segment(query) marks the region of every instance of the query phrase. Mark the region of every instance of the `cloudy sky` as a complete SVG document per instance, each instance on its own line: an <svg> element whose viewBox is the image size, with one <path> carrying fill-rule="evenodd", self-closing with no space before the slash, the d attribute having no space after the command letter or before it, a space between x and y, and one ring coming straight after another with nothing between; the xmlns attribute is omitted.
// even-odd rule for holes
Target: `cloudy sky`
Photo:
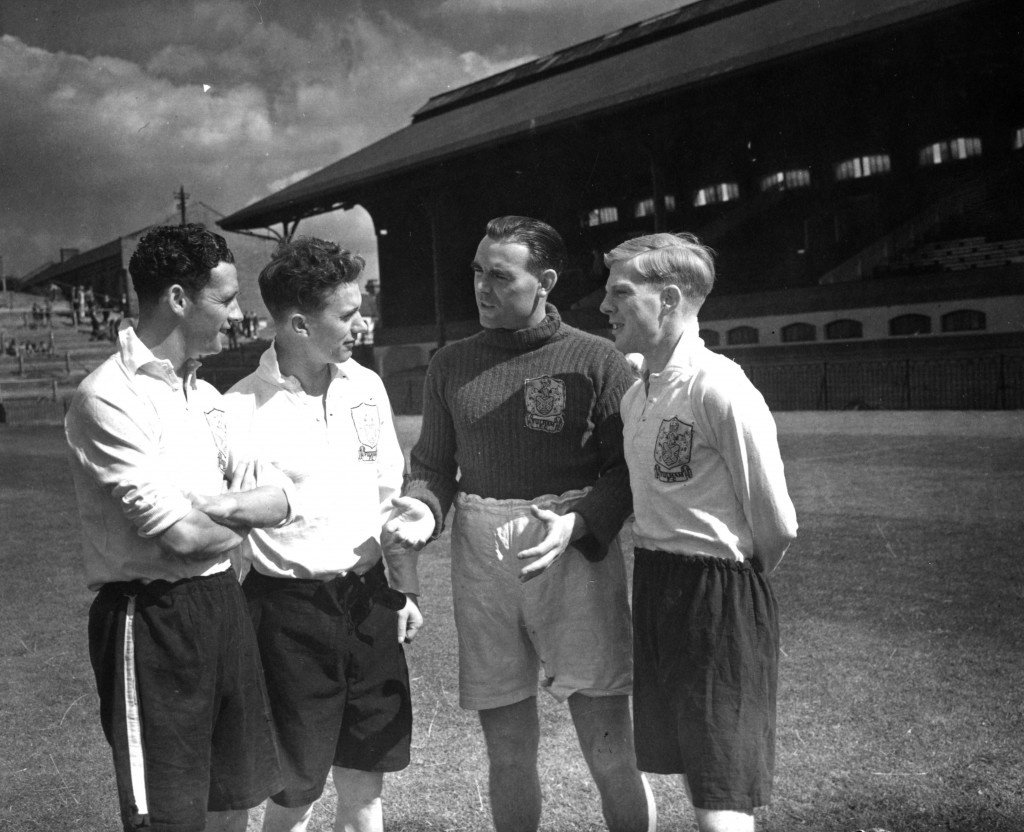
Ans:
<svg viewBox="0 0 1024 832"><path fill-rule="evenodd" d="M687 0L0 0L0 254L5 274L19 276L59 257L60 248L88 249L177 214L173 193L182 185L190 195L189 218L208 222L234 211L408 124L413 112L432 95L684 4ZM303 222L299 231L331 237L368 255L371 276L376 269L372 220L359 208ZM242 271L258 271L271 246L229 233Z"/></svg>

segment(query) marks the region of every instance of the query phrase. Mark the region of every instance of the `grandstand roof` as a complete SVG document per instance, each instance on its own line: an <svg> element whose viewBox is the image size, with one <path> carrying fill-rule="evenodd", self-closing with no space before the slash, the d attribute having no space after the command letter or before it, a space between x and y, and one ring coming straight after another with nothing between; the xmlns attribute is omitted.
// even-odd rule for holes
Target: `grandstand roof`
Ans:
<svg viewBox="0 0 1024 832"><path fill-rule="evenodd" d="M120 237L114 240L58 263L53 264L42 270L22 278L21 288L52 282L60 282L63 277L91 264L116 256L120 256Z"/></svg>
<svg viewBox="0 0 1024 832"><path fill-rule="evenodd" d="M390 177L448 161L517 136L536 134L583 118L605 114L719 77L969 4L969 0L761 0L701 0L434 97L416 112L410 125L292 185L217 222L226 230L262 227L344 207L358 201L360 189L378 185Z"/></svg>
<svg viewBox="0 0 1024 832"><path fill-rule="evenodd" d="M134 239L139 237L152 226L147 226L139 230L123 236L76 255L62 262L53 263L29 273L22 278L19 285L22 289L50 282L61 283L65 277L94 264L115 257L120 258L122 253L122 241L126 239Z"/></svg>

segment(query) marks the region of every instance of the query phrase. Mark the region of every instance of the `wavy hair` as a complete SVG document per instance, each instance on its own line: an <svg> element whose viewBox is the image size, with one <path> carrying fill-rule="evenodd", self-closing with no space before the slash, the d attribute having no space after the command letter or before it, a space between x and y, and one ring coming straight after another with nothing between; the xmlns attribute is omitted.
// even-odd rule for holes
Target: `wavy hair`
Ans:
<svg viewBox="0 0 1024 832"><path fill-rule="evenodd" d="M294 308L307 315L319 312L326 306L328 298L339 285L355 282L365 266L364 258L341 247L336 243L313 237L299 237L279 245L270 261L260 273L258 280L263 302L276 320Z"/></svg>
<svg viewBox="0 0 1024 832"><path fill-rule="evenodd" d="M206 229L203 224L186 224L186 225L154 227L141 238L129 262L129 272L141 305L149 305L155 302L166 288L175 284L182 285L192 298L209 283L211 270L217 267L221 262L234 263L234 256L222 236Z"/></svg>

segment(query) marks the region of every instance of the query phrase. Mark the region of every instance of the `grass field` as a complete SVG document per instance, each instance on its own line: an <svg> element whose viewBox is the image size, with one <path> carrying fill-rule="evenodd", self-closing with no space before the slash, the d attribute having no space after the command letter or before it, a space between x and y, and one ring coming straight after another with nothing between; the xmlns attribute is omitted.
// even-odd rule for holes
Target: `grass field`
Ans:
<svg viewBox="0 0 1024 832"><path fill-rule="evenodd" d="M759 812L760 830L826 832L881 827L894 832L964 830L1019 832L1024 828L1024 565L1020 557L1024 527L1024 417L1014 413L779 413L781 443L801 534L774 578L783 618L776 794L771 808ZM81 585L74 500L59 427L0 428L0 567L0 831L118 829L111 763L98 723L96 697L86 655L85 624L91 594ZM391 830L489 830L485 760L475 715L457 709L455 636L451 619L447 541L443 537L421 556L428 627L408 652L414 683L415 723L413 765L385 781L385 818ZM544 830L603 829L595 793L582 764L565 708L542 700ZM673 779L654 777L662 830L692 829L692 817ZM399 417L404 443L416 438L417 419ZM331 811L319 807L311 829L328 830Z"/></svg>

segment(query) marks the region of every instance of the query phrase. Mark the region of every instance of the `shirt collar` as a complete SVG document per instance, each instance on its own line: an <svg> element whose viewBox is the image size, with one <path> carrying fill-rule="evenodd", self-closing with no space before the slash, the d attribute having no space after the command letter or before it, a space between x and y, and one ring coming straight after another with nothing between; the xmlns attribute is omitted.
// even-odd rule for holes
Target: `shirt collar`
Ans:
<svg viewBox="0 0 1024 832"><path fill-rule="evenodd" d="M697 330L694 328L685 330L678 340L666 365L661 373L651 373L645 362L641 372L646 382L651 377L671 377L678 373L691 374L697 358L705 343L699 336Z"/></svg>
<svg viewBox="0 0 1024 832"><path fill-rule="evenodd" d="M291 392L304 392L301 383L296 377L283 375L280 369L275 340L264 352L261 357L258 369L258 375L264 380L276 386ZM331 364L331 382L340 376L348 378L348 374L342 364Z"/></svg>
<svg viewBox="0 0 1024 832"><path fill-rule="evenodd" d="M132 326L128 326L118 332L118 348L121 359L131 376L143 374L156 379L165 381L174 391L181 390L184 381L178 376L170 359L159 359L141 340ZM188 360L185 377L190 389L196 389L196 372L201 365L200 361Z"/></svg>

